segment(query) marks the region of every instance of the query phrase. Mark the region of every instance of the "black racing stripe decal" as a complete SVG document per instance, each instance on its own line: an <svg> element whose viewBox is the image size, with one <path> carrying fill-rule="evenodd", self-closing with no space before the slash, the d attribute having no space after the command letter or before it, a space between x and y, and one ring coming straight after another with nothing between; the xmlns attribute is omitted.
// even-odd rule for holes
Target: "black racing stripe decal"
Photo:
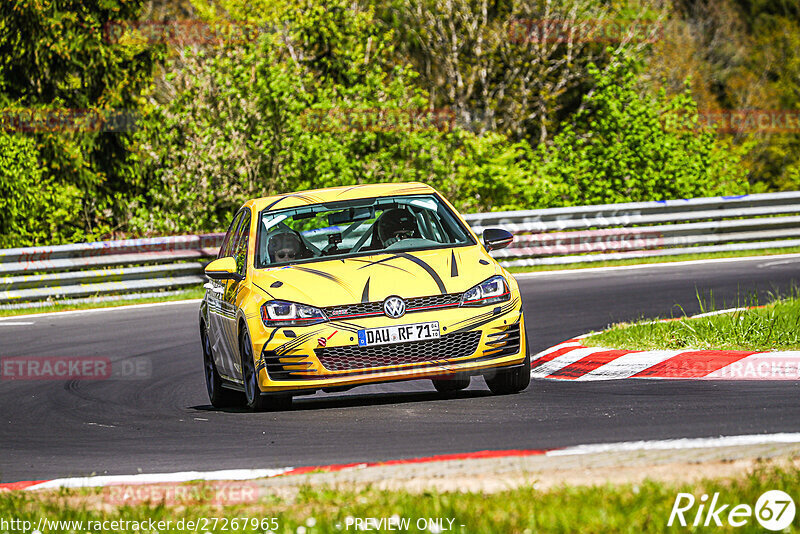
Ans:
<svg viewBox="0 0 800 534"><path fill-rule="evenodd" d="M459 275L458 270L456 258L454 252L455 251L451 251L451 277L456 277Z"/></svg>
<svg viewBox="0 0 800 534"><path fill-rule="evenodd" d="M262 350L266 349L266 348L277 332L277 331L281 328L278 327L274 328L270 334L270 335L266 342L265 342Z"/></svg>
<svg viewBox="0 0 800 534"><path fill-rule="evenodd" d="M340 192L337 196L337 198L350 191L354 189L361 187L361 185L358 185L350 187Z"/></svg>
<svg viewBox="0 0 800 534"><path fill-rule="evenodd" d="M265 293L270 299L274 299L274 296L262 287L255 283L252 284L255 286Z"/></svg>
<svg viewBox="0 0 800 534"><path fill-rule="evenodd" d="M396 255L413 262L423 268L433 279L436 283L439 289L442 294L448 294L444 284L442 280L436 272L432 267L422 260L410 254L406 253L399 253Z"/></svg>
<svg viewBox="0 0 800 534"><path fill-rule="evenodd" d="M384 262L395 259L399 258L400 256L395 255L377 261L353 259L352 261L355 261L361 263L365 263L367 264L357 269L359 270L376 265L387 267L405 272L410 274L409 271L401 267L384 263Z"/></svg>
<svg viewBox="0 0 800 534"><path fill-rule="evenodd" d="M405 188L398 190L397 193L408 193L424 191L426 192L430 191L428 187L424 186L412 186L414 187Z"/></svg>
<svg viewBox="0 0 800 534"><path fill-rule="evenodd" d="M284 344L275 349L276 354L280 356L286 354L290 351L304 343L313 336L323 331L319 329L312 332L309 332L300 336L296 338L291 341Z"/></svg>
<svg viewBox="0 0 800 534"><path fill-rule="evenodd" d="M304 195L296 194L289 194L281 197L266 207L266 210L269 210L280 202L286 199L291 198L298 198L305 201L309 203L313 203L315 201L314 197Z"/></svg>
<svg viewBox="0 0 800 534"><path fill-rule="evenodd" d="M487 312L472 318L455 323L450 327L452 328L463 323L468 323L461 327L448 333L452 334L472 330L483 325L488 323L498 316L511 311L520 300L516 298L502 307L500 313L495 315L493 311Z"/></svg>
<svg viewBox="0 0 800 534"><path fill-rule="evenodd" d="M361 302L364 303L368 303L369 301L369 287L370 277L368 277L362 293Z"/></svg>
<svg viewBox="0 0 800 534"><path fill-rule="evenodd" d="M345 330L352 333L357 333L362 327L355 325L351 323L337 322L331 321L330 325L336 328L341 330Z"/></svg>
<svg viewBox="0 0 800 534"><path fill-rule="evenodd" d="M320 276L332 281L340 285L345 286L344 282L336 276L326 272L306 267L298 266L294 266L293 268L300 271L306 272Z"/></svg>
<svg viewBox="0 0 800 534"><path fill-rule="evenodd" d="M366 263L367 264L359 268L359 270L376 265L384 265L388 267L393 267L398 268L391 265L386 265L383 263L395 259L402 257L398 255L393 255L376 261L368 260L362 260L356 259L352 260L362 263Z"/></svg>

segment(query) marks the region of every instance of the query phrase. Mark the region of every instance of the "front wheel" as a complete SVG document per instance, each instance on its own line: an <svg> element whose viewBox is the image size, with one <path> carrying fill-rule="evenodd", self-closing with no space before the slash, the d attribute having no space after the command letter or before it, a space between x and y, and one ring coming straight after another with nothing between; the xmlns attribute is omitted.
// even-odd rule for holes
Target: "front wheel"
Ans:
<svg viewBox="0 0 800 534"><path fill-rule="evenodd" d="M203 322L200 326L201 341L203 353L204 369L205 380L210 403L216 408L223 408L241 405L242 398L240 393L227 389L222 386L222 380L217 370L213 358L213 354L207 330Z"/></svg>
<svg viewBox="0 0 800 534"><path fill-rule="evenodd" d="M494 394L501 395L517 393L523 391L529 386L531 378L531 370L529 348L526 334L526 356L521 366L509 369L498 370L492 378L484 377L489 388Z"/></svg>
<svg viewBox="0 0 800 534"><path fill-rule="evenodd" d="M258 382L258 373L256 372L251 340L247 332L243 331L240 335L240 351L242 371L245 393L245 403L246 407L255 412L264 411L286 409L290 407L292 399L291 395L269 396L262 395Z"/></svg>
<svg viewBox="0 0 800 534"><path fill-rule="evenodd" d="M442 393L453 393L467 388L470 384L470 376L457 375L450 378L440 379L432 379L432 383L436 390Z"/></svg>

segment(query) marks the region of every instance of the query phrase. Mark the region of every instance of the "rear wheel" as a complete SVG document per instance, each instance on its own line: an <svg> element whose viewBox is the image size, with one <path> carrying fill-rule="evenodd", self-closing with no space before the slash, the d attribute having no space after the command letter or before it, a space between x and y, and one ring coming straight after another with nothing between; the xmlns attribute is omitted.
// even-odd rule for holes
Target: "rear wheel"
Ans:
<svg viewBox="0 0 800 534"><path fill-rule="evenodd" d="M456 375L450 378L436 379L432 379L432 383L436 390L442 393L450 393L466 389L470 384L470 376Z"/></svg>
<svg viewBox="0 0 800 534"><path fill-rule="evenodd" d="M204 323L201 323L200 330L204 364L204 372L208 395L211 403L216 408L221 408L241 405L242 397L239 393L222 387L222 380L217 370L213 359L213 355L207 330Z"/></svg>
<svg viewBox="0 0 800 534"><path fill-rule="evenodd" d="M529 348L526 334L526 356L521 366L509 369L505 369L497 370L493 377L485 377L485 380L490 390L495 394L500 395L516 393L523 391L529 386L531 370Z"/></svg>
<svg viewBox="0 0 800 534"><path fill-rule="evenodd" d="M240 351L242 371L245 393L245 404L251 411L263 411L288 409L291 405L292 399L291 395L282 395L268 396L262 395L258 382L258 373L256 372L251 340L247 332L244 328L240 336Z"/></svg>

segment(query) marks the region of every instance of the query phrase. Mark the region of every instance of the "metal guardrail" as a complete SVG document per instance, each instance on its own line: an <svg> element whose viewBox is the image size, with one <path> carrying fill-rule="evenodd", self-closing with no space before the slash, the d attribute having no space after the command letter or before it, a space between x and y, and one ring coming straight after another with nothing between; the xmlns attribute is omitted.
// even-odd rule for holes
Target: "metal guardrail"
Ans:
<svg viewBox="0 0 800 534"><path fill-rule="evenodd" d="M479 236L487 227L501 227L513 232L516 238L509 248L491 252L505 267L582 263L621 259L793 247L800 246L800 191L723 197L472 214L464 217ZM206 281L201 268L216 253L225 234L207 234L0 250L0 307L28 307L58 301L92 298L126 298L112 295L140 294L198 286Z"/></svg>
<svg viewBox="0 0 800 534"><path fill-rule="evenodd" d="M503 227L515 233L515 240L509 247L492 253L505 267L572 264L624 259L794 247L800 246L800 191L750 195L588 206L521 211L474 214L465 217L478 235L487 227Z"/></svg>
<svg viewBox="0 0 800 534"><path fill-rule="evenodd" d="M215 256L224 237L223 233L125 240L0 250L0 307L29 307L54 302L68 301L72 303L81 298L141 293L195 287L205 282L203 268L208 259Z"/></svg>

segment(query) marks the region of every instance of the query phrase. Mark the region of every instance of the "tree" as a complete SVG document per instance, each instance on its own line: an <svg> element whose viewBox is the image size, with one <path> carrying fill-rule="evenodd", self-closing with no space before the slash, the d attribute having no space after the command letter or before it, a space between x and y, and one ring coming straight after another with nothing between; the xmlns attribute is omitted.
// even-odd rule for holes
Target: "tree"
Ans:
<svg viewBox="0 0 800 534"><path fill-rule="evenodd" d="M605 51L610 42L618 52L637 53L647 47L658 34L664 11L650 8L647 2L633 2L633 8L618 9L593 0L518 0L505 4L479 0L396 0L377 11L388 26L396 30L396 42L401 58L409 57L416 70L421 73L420 84L429 94L435 106L450 106L462 122L476 132L499 131L515 139L527 138L534 144L548 140L560 121L580 107L581 95L591 90L586 70L590 62L604 67L614 56Z"/></svg>
<svg viewBox="0 0 800 534"><path fill-rule="evenodd" d="M109 131L108 125L98 127L95 118L119 114L133 119L152 80L152 70L163 47L153 46L122 46L107 37L108 24L137 20L143 0L6 0L0 4L0 108L4 109L5 129L15 131L34 141L42 179L62 188L78 192L80 206L51 237L53 241L70 241L95 237L113 229L117 214L126 196L136 194L137 178L128 158L131 137L128 131ZM18 119L29 121L30 117L63 121L57 124L18 127Z"/></svg>
<svg viewBox="0 0 800 534"><path fill-rule="evenodd" d="M585 97L585 108L576 114L574 121L555 137L552 145L539 147L533 166L541 175L549 177L562 186L560 202L564 205L595 204L697 197L724 194L739 194L747 192L747 184L738 153L730 151L729 145L716 141L714 132L700 127L696 106L688 90L670 99L662 89L654 98L636 88L636 62L630 58L620 58L615 67L602 72L591 64L588 71L595 79L596 88L592 95Z"/></svg>

